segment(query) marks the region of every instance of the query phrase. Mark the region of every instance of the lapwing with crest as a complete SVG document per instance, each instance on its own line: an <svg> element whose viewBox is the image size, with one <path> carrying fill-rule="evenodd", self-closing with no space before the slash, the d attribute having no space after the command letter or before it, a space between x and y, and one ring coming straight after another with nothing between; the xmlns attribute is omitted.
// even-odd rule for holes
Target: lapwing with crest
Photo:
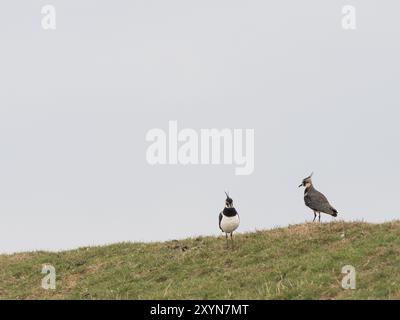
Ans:
<svg viewBox="0 0 400 320"><path fill-rule="evenodd" d="M306 206L310 208L314 211L314 217L313 222L315 221L317 214L319 223L321 218L321 213L329 214L334 217L337 217L338 212L329 202L325 196L320 192L314 188L312 181L312 177L313 173L311 173L308 177L304 178L302 182L299 187L305 186L304 197L304 201Z"/></svg>
<svg viewBox="0 0 400 320"><path fill-rule="evenodd" d="M233 232L238 228L240 221L239 216L236 210L233 205L233 201L232 199L226 191L225 193L226 195L225 206L222 212L220 212L219 217L219 227L225 234L228 246L228 235L229 233L233 246Z"/></svg>

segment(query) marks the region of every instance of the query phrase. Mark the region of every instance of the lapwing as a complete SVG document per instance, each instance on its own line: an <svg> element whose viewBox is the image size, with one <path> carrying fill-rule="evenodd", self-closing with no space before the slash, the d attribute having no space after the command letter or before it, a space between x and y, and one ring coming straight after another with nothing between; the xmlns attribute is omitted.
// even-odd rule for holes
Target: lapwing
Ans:
<svg viewBox="0 0 400 320"><path fill-rule="evenodd" d="M228 193L225 192L226 196L225 205L225 207L221 213L220 211L219 218L219 227L223 233L224 232L225 232L227 244L228 246L228 234L230 234L230 236L233 246L233 232L238 228L240 221L239 215L236 210L233 206L233 202L232 198L230 198Z"/></svg>
<svg viewBox="0 0 400 320"><path fill-rule="evenodd" d="M318 220L320 223L321 216L321 212L328 214L336 218L338 211L333 207L331 205L325 196L314 188L311 178L313 174L312 172L308 177L303 179L302 183L298 186L300 187L304 186L305 188L304 195L304 199L305 205L312 209L314 212L314 217L313 222L314 222L318 212Z"/></svg>

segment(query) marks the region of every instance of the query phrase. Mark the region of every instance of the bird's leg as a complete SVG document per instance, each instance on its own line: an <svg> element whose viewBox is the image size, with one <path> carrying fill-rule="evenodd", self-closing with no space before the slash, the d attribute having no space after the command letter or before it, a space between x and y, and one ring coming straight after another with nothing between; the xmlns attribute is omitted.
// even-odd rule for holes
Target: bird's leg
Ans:
<svg viewBox="0 0 400 320"><path fill-rule="evenodd" d="M230 235L232 245L232 249L234 247L233 236L233 232L231 232Z"/></svg>
<svg viewBox="0 0 400 320"><path fill-rule="evenodd" d="M315 220L317 215L315 211L314 212L314 216L313 223Z"/></svg>
<svg viewBox="0 0 400 320"><path fill-rule="evenodd" d="M321 213L319 212L318 211L319 217L319 223L321 218Z"/></svg>
<svg viewBox="0 0 400 320"><path fill-rule="evenodd" d="M226 243L227 249L229 245L228 242L228 233L226 233Z"/></svg>

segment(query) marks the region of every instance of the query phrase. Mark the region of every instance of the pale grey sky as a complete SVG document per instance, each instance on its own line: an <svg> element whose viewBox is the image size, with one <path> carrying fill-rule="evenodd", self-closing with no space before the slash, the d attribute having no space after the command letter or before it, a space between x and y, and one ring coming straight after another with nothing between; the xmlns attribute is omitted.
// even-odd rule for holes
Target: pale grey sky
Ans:
<svg viewBox="0 0 400 320"><path fill-rule="evenodd" d="M241 217L240 232L311 221L313 213L303 205L302 190L296 187L313 170L315 186L326 194L338 211L340 219L377 222L400 218L398 200L400 177L399 122L400 42L399 1L335 1L173 0L163 1L5 0L0 3L0 253L40 249L54 250L122 241L153 241L219 233L217 218L224 201L224 190L229 190ZM169 120L177 120L180 128L250 128L255 130L255 172L249 176L235 176L233 166L149 166L146 161L146 132L153 128L167 129ZM57 30L45 32L41 27L41 6L53 4L57 11ZM341 27L342 7L348 4L356 6L357 30L345 31ZM323 221L331 221L331 217L323 216Z"/></svg>

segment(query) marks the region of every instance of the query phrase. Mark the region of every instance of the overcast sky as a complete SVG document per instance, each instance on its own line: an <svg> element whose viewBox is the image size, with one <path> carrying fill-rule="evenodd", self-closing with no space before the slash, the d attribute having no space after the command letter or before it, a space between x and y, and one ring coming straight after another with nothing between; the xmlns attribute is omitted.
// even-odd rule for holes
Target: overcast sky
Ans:
<svg viewBox="0 0 400 320"><path fill-rule="evenodd" d="M149 241L175 239L200 235L219 235L218 215L224 204L224 190L229 190L241 218L240 232L311 221L314 213L303 204L303 190L296 187L304 177L314 170L314 183L339 211L339 219L378 222L399 218L400 159L399 140L400 26L398 1L339 1L170 0L166 1L4 0L0 8L0 253L41 249L56 250L123 241ZM234 128L255 129L255 172L248 176L235 176L234 165L194 166L150 166L146 160L146 133L153 128L168 129L168 120L177 120L179 129ZM50 3L56 7L56 30L42 30L41 7ZM355 5L357 30L343 30L341 22L343 5ZM324 214L323 221L334 220Z"/></svg>

